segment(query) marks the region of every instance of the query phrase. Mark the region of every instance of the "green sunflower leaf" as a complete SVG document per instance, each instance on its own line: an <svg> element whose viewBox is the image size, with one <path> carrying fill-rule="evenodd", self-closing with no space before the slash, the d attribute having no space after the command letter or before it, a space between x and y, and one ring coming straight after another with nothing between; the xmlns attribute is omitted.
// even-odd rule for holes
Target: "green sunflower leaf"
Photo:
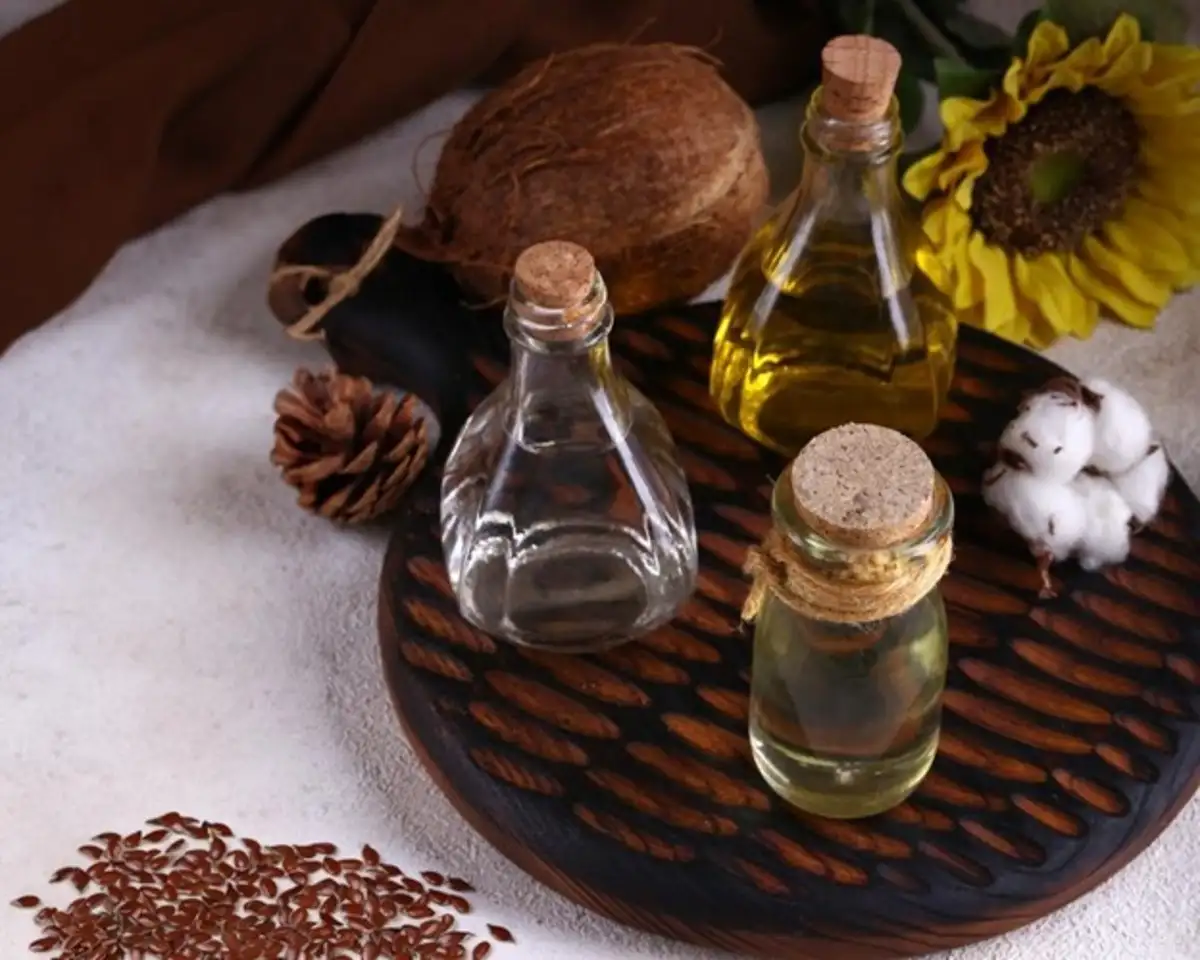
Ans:
<svg viewBox="0 0 1200 960"><path fill-rule="evenodd" d="M1189 16L1181 0L1045 0L1043 8L1045 18L1059 24L1066 30L1074 45L1088 38L1105 36L1120 13L1127 13L1139 20L1145 40L1173 43L1182 42L1190 24Z"/></svg>
<svg viewBox="0 0 1200 960"><path fill-rule="evenodd" d="M941 99L952 97L966 97L974 99L986 99L1002 80L1004 74L1002 69L996 68L977 67L960 63L947 58L937 58L935 62L938 92Z"/></svg>
<svg viewBox="0 0 1200 960"><path fill-rule="evenodd" d="M975 51L987 51L1001 49L1006 51L1010 48L1013 38L1008 32L996 24L965 12L957 12L947 17L943 24L947 32Z"/></svg>
<svg viewBox="0 0 1200 960"><path fill-rule="evenodd" d="M911 70L903 69L900 74L897 82L896 93L903 130L906 135L912 132L918 125L922 116L925 98L920 79Z"/></svg>
<svg viewBox="0 0 1200 960"><path fill-rule="evenodd" d="M906 69L913 71L918 76L931 82L935 79L933 64L933 53L919 31L909 22L896 0L823 0L825 15L838 32L867 34L887 40L900 52ZM939 2L959 2L959 0L939 0Z"/></svg>
<svg viewBox="0 0 1200 960"><path fill-rule="evenodd" d="M835 32L844 33L873 33L874 13L877 0L823 0L821 6L828 21L835 26Z"/></svg>
<svg viewBox="0 0 1200 960"><path fill-rule="evenodd" d="M941 22L958 13L965 4L967 0L915 0L916 4L930 17L936 21Z"/></svg>
<svg viewBox="0 0 1200 960"><path fill-rule="evenodd" d="M894 2L881 2L876 11L875 35L890 42L901 54L905 69L921 79L933 82L936 76L934 65L935 51Z"/></svg>
<svg viewBox="0 0 1200 960"><path fill-rule="evenodd" d="M944 25L945 30L963 53L967 62L976 67L988 69L1006 69L1011 62L1014 36L994 23L964 12L947 18Z"/></svg>

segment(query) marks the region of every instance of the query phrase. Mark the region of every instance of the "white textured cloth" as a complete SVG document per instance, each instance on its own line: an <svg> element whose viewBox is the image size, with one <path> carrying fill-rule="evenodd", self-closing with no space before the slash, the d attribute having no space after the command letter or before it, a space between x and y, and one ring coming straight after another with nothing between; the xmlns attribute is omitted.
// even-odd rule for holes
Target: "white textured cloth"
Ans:
<svg viewBox="0 0 1200 960"><path fill-rule="evenodd" d="M321 348L289 342L264 307L264 283L275 247L300 222L332 210L386 210L396 203L420 204L409 158L427 133L447 127L468 102L454 95L369 141L265 190L217 200L124 249L82 300L0 357L0 438L6 458L0 492L0 900L44 890L48 873L71 860L76 846L100 830L133 830L146 817L171 809L226 821L244 833L275 842L330 840L349 846L370 842L403 867L438 869L471 878L481 890L470 925L481 932L485 920L509 925L520 941L495 956L535 958L713 958L725 956L625 930L572 905L526 877L468 829L425 775L398 729L380 674L374 618L383 536L343 531L301 512L269 462L273 395L299 364L321 365ZM955 960L1197 958L1200 948L1200 802L1195 802L1143 856L1087 898L1013 935L955 952ZM1106 326L1088 343L1065 343L1050 354L1077 372L1104 372L1142 397L1192 486L1200 485L1200 297L1200 292L1174 302L1153 334ZM18 958L35 931L27 913L0 907L0 956ZM795 107L771 109L766 143L780 147L785 171L794 144ZM5 3L0 30L49 3Z"/></svg>

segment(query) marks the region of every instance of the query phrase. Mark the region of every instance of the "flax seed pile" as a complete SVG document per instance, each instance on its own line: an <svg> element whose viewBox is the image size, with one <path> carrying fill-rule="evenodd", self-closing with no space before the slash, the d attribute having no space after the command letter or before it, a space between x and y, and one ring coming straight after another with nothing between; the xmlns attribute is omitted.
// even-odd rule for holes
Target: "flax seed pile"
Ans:
<svg viewBox="0 0 1200 960"><path fill-rule="evenodd" d="M61 960L346 960L481 960L492 955L493 942L457 928L457 916L471 911L469 882L426 871L417 878L386 862L368 845L353 857L340 856L333 844L269 845L236 836L228 826L172 813L147 821L147 829L126 835L104 832L79 849L89 865L62 867L49 882L71 884L79 895L65 910L46 905L32 893L12 902L18 908L33 910L40 933L29 950ZM495 942L513 942L509 930L488 924L489 935Z"/></svg>

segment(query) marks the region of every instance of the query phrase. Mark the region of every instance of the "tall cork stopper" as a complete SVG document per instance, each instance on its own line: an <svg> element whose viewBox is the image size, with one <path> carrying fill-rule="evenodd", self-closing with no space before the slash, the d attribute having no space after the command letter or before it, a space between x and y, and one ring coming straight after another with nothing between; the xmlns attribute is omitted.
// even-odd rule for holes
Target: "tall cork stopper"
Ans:
<svg viewBox="0 0 1200 960"><path fill-rule="evenodd" d="M936 473L928 457L916 443L894 430L874 425L849 424L821 433L800 452L791 465L790 476L796 512L811 529L834 543L854 548L881 549L897 545L915 535L928 523L933 508Z"/></svg>
<svg viewBox="0 0 1200 960"><path fill-rule="evenodd" d="M838 120L862 123L882 120L888 112L902 64L902 58L897 49L885 40L865 35L847 35L835 38L826 45L822 54L823 83L822 107L826 113Z"/></svg>

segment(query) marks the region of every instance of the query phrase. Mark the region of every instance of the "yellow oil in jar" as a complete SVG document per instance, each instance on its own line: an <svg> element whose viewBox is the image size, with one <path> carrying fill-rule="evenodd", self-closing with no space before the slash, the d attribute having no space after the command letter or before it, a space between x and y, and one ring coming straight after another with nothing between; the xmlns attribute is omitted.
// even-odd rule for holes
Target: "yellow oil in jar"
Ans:
<svg viewBox="0 0 1200 960"><path fill-rule="evenodd" d="M789 456L822 431L849 422L879 423L920 441L936 429L954 372L957 324L949 301L922 272L881 256L868 223L853 229L819 226L797 255L785 224L769 222L747 247L734 271L715 342L709 390L724 418L758 442Z"/></svg>

